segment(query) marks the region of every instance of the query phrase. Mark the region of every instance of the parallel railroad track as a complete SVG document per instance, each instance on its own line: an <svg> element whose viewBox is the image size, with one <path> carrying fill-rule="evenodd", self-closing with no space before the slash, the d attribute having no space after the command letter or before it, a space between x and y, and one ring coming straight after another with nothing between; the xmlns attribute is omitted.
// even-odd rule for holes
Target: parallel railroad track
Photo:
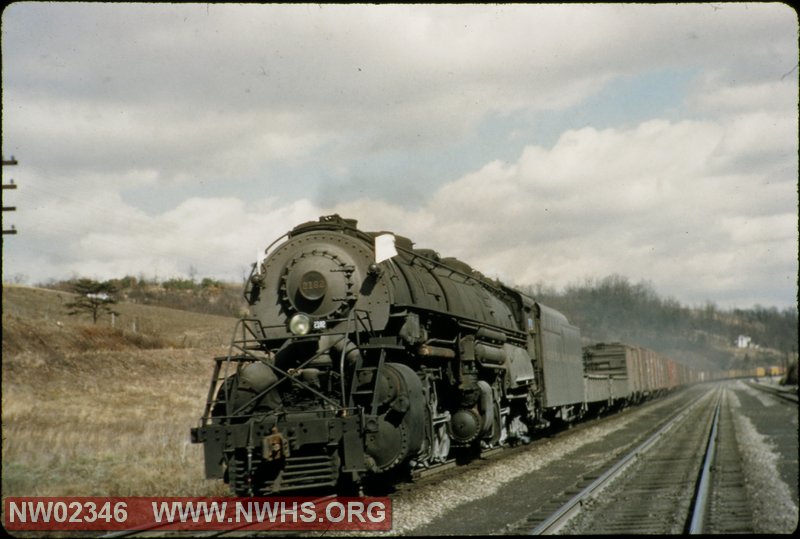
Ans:
<svg viewBox="0 0 800 539"><path fill-rule="evenodd" d="M758 390L772 395L784 401L797 404L798 402L798 398L797 387L781 387L759 383L756 383L748 381L747 385Z"/></svg>
<svg viewBox="0 0 800 539"><path fill-rule="evenodd" d="M587 478L566 501L529 517L527 529L516 529L518 533L549 534L562 532L601 534L630 533L639 534L728 533L752 533L751 520L728 407L724 406L725 386L703 396L676 414L670 421L596 477Z"/></svg>

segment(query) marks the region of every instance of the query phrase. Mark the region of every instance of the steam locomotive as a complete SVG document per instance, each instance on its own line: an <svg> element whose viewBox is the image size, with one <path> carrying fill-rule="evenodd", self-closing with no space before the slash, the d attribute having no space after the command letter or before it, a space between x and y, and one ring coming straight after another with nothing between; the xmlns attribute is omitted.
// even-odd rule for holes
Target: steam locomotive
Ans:
<svg viewBox="0 0 800 539"><path fill-rule="evenodd" d="M385 232L366 232L357 228L357 221L333 215L299 225L268 247L265 260L255 265L244 291L251 313L237 323L229 354L216 358L205 410L198 426L191 430L192 442L203 444L206 477L225 480L236 495L251 496L321 488L353 488L367 479L403 471L433 467L461 454L527 441L537 428L556 422L570 422L591 407L638 396L693 378L688 373L682 379L647 380L645 375L628 376L628 369L647 363L632 359L630 349L599 348L584 357L579 330L562 314L452 258L442 258L435 251L415 248L410 239Z"/></svg>

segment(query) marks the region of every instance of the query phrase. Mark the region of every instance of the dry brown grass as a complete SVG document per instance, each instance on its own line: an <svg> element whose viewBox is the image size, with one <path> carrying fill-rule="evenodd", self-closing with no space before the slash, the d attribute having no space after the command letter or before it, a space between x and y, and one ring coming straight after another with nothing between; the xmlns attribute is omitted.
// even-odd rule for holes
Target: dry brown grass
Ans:
<svg viewBox="0 0 800 539"><path fill-rule="evenodd" d="M67 292L3 284L3 322L4 330L8 320L14 320L35 324L38 332L48 340L58 343L62 351L71 350L69 343L59 342L69 338L70 329L92 327L98 332L105 331L121 335L128 340L145 337L157 340L160 346L186 347L226 346L229 342L235 319L230 317L203 314L161 307L122 302L113 306L121 314L115 318L113 332L110 316L102 316L95 326L88 316L68 316L64 304L74 299L75 295ZM7 352L6 336L4 331L3 353ZM107 344L101 344L93 348L108 348ZM29 338L21 346L31 345Z"/></svg>
<svg viewBox="0 0 800 539"><path fill-rule="evenodd" d="M2 489L4 495L19 496L101 496L208 495L225 493L220 485L203 479L202 448L189 443L189 431L201 413L209 380L211 350L154 350L130 352L99 351L54 358L26 355L4 362L2 381L3 466Z"/></svg>
<svg viewBox="0 0 800 539"><path fill-rule="evenodd" d="M55 330L68 334L63 347L55 346L47 327L26 316L8 315L4 286L2 398L2 496L195 496L228 494L221 482L205 481L201 446L190 443L189 429L196 424L202 411L211 373L213 356L226 353L226 347L135 349L135 343L116 348L117 340L80 324L63 325ZM6 354L7 339L28 342L40 340L39 345ZM178 312L177 319L163 324L176 336L181 324L195 317ZM188 324L187 331L201 331L204 326ZM233 325L232 319L226 319L229 332Z"/></svg>

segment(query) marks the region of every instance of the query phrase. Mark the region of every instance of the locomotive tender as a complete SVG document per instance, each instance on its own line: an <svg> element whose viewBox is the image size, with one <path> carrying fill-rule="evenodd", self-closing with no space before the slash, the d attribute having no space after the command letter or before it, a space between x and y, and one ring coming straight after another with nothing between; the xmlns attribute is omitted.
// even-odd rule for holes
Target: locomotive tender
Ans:
<svg viewBox="0 0 800 539"><path fill-rule="evenodd" d="M579 330L558 312L452 258L442 258L433 250L415 249L410 239L386 233L360 231L355 221L334 215L299 225L267 248L268 255L253 271L244 290L251 314L238 322L229 355L216 359L205 411L198 427L192 429L192 442L203 444L207 478L223 478L237 495L265 495L309 488L360 485L365 478L392 471L431 467L450 459L459 451L474 451L529 440L533 430L554 421L571 421L590 405L625 397L633 391L600 355L589 373L585 368Z"/></svg>

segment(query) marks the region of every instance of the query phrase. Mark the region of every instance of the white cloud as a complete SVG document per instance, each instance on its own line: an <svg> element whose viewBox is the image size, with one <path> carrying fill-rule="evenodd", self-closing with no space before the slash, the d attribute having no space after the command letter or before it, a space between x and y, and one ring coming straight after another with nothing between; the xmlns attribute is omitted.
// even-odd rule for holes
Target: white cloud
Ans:
<svg viewBox="0 0 800 539"><path fill-rule="evenodd" d="M482 271L520 284L540 282L560 286L588 277L616 273L650 281L685 299L701 293L713 298L755 289L764 277L763 257L770 257L774 279L797 273L797 239L796 192L764 189L765 173L718 173L717 161L733 162L752 151L749 146L726 143L742 129L738 119L725 123L651 120L627 130L596 130L588 128L565 133L553 148L528 147L515 163L494 162L439 189L421 209L404 214L400 209L363 202L338 208L343 214L356 209L373 217L380 215L379 227L393 227L422 246L437 248L443 256L457 256ZM766 203L782 213L761 215ZM790 304L794 296L773 299Z"/></svg>
<svg viewBox="0 0 800 539"><path fill-rule="evenodd" d="M3 12L3 151L21 159L15 222L21 233L4 246L4 270L23 271L36 281L73 272L109 277L137 273L166 275L193 267L206 274L235 277L259 249L295 225L333 211L359 219L364 228L392 230L511 281L560 285L585 277L618 273L651 280L667 295L751 300L763 289L772 302L794 302L795 281L778 290L770 284L796 274L796 226L789 226L797 208L797 18L784 4L737 5L227 5L18 3ZM593 111L559 127L552 147L532 135L541 118L580 107L599 95L608 122L585 126ZM646 108L657 83L669 77L686 82L689 94L675 97L668 110ZM434 185L413 184L405 201L397 200L399 171L415 171L430 163L441 176ZM641 83L635 104L613 94L620 76ZM347 203L319 202L329 192Z"/></svg>
<svg viewBox="0 0 800 539"><path fill-rule="evenodd" d="M620 74L695 63L711 54L725 66L775 63L774 56L761 50L762 32L785 22L779 10L733 8L714 11L708 6L558 6L536 5L480 6L232 6L91 4L12 5L3 17L11 21L4 36L5 61L13 75L5 86L6 104L26 117L54 118L57 129L44 123L44 136L60 137L65 129L91 143L94 137L130 150L129 160L151 159L161 168L191 167L190 156L224 154L241 145L252 147L253 136L269 141L268 150L345 143L357 152L376 144L415 148L421 140L433 145L443 137L464 137L486 114L557 109L575 105ZM701 36L693 39L681 35L693 32ZM725 51L741 51L727 58Z"/></svg>
<svg viewBox="0 0 800 539"><path fill-rule="evenodd" d="M786 110L797 104L796 77L785 77L781 79L755 81L750 83L745 82L727 81L722 73L718 71L712 71L700 78L693 94L687 98L687 104L691 110L702 113L713 112L718 115L725 114L735 114L757 110L785 115Z"/></svg>

